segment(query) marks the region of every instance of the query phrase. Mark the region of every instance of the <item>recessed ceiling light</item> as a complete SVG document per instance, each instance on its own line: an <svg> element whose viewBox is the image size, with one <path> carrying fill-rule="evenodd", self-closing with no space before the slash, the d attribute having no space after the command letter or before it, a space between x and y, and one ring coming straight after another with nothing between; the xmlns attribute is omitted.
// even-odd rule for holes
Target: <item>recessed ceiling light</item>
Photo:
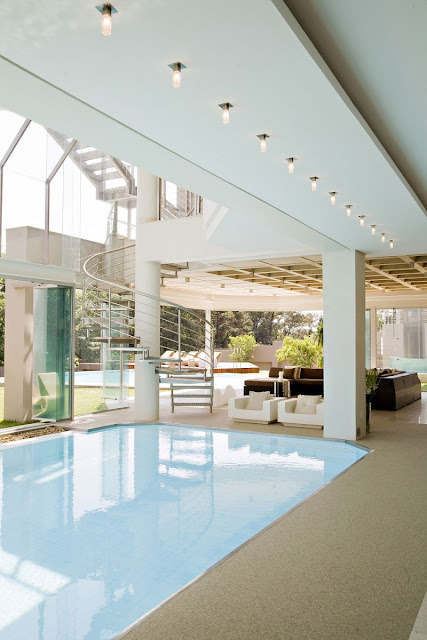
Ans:
<svg viewBox="0 0 427 640"><path fill-rule="evenodd" d="M365 224L365 220L366 216L364 215L360 215L358 216L360 221L360 226L364 226Z"/></svg>
<svg viewBox="0 0 427 640"><path fill-rule="evenodd" d="M351 215L351 209L353 205L347 204L349 205L345 205L346 209L347 218L348 217L352 216Z"/></svg>
<svg viewBox="0 0 427 640"><path fill-rule="evenodd" d="M294 174L295 162L296 158L292 157L286 159L288 163L288 173L290 174Z"/></svg>
<svg viewBox="0 0 427 640"><path fill-rule="evenodd" d="M331 205L335 205L337 192L333 191L329 192L330 197L330 201Z"/></svg>
<svg viewBox="0 0 427 640"><path fill-rule="evenodd" d="M168 65L172 70L173 71L172 76L172 84L173 88L180 88L181 86L182 74L181 75L182 70L186 68L186 66L182 63L178 61L179 62L175 62Z"/></svg>
<svg viewBox="0 0 427 640"><path fill-rule="evenodd" d="M222 110L222 123L225 124L229 124L230 118L230 108L233 108L233 105L228 102L224 102L226 103L219 104L219 106Z"/></svg>
<svg viewBox="0 0 427 640"><path fill-rule="evenodd" d="M101 21L101 33L105 36L110 36L112 31L112 14L119 12L109 3L105 3L100 5L96 6L96 9L101 12L102 16Z"/></svg>
<svg viewBox="0 0 427 640"><path fill-rule="evenodd" d="M267 148L267 144L266 140L270 137L268 134L257 134L258 139L259 137L260 143L260 151L262 152L266 152Z"/></svg>
<svg viewBox="0 0 427 640"><path fill-rule="evenodd" d="M309 178L311 181L311 188L312 192L316 191L317 189L317 182L319 178L316 176L314 176Z"/></svg>

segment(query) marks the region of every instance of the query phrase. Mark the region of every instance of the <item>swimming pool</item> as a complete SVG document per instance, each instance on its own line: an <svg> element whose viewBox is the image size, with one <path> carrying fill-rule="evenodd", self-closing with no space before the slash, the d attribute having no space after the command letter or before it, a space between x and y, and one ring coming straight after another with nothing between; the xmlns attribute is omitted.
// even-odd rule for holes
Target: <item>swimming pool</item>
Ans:
<svg viewBox="0 0 427 640"><path fill-rule="evenodd" d="M218 430L161 425L124 425L83 434L77 433L3 447L0 451L0 640L110 640L157 605L365 455L367 450L341 442Z"/></svg>
<svg viewBox="0 0 427 640"><path fill-rule="evenodd" d="M243 390L244 382L249 377L254 376L254 374L223 373L214 375L214 386L218 389L224 389L226 385L231 384L237 390ZM103 387L103 371L83 371L74 373L75 386L96 387ZM106 380L108 384L113 387L119 387L120 381L120 372L112 370L107 372L107 376ZM135 373L133 369L126 372L127 379L127 383L130 388L134 388L135 384ZM167 382L160 385L169 389Z"/></svg>

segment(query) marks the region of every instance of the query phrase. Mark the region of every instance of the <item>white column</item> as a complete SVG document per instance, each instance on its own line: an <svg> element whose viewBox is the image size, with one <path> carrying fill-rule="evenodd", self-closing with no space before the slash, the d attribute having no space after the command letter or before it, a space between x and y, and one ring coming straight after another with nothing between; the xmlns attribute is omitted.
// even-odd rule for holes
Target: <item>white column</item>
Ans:
<svg viewBox="0 0 427 640"><path fill-rule="evenodd" d="M144 260L144 225L157 220L159 203L159 182L158 178L138 168L137 183L138 187L135 256L135 290L154 296L158 298L160 294L160 264ZM160 357L160 305L158 301L144 296L136 295L135 306L135 335L140 338L140 346L148 347L150 357ZM155 366L136 362L135 369L135 418L139 420L157 420L159 416L159 400L158 377L155 372Z"/></svg>
<svg viewBox="0 0 427 640"><path fill-rule="evenodd" d="M205 327L205 351L209 356L211 347L212 330L209 323L211 323L212 311L207 309L206 311L205 309L205 318L206 322ZM212 375L212 371L208 371L208 375Z"/></svg>
<svg viewBox="0 0 427 640"><path fill-rule="evenodd" d="M371 368L377 368L377 310L375 307L370 309L370 364Z"/></svg>
<svg viewBox="0 0 427 640"><path fill-rule="evenodd" d="M365 435L366 430L365 381L365 268L364 255L358 251L345 250L323 254L323 307L324 329L324 380L325 414L324 437L331 438L354 440Z"/></svg>
<svg viewBox="0 0 427 640"><path fill-rule="evenodd" d="M32 420L32 384L33 362L33 288L29 286L19 286L19 282L6 280L6 294L5 303L7 311L5 319L5 342L4 346L5 358L4 409L5 419L19 422Z"/></svg>

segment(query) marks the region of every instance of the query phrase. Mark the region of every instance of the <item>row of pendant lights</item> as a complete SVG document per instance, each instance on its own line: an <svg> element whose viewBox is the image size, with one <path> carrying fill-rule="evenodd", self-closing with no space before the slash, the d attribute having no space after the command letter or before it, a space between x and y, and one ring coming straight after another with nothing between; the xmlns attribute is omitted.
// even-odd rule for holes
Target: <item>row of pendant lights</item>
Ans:
<svg viewBox="0 0 427 640"><path fill-rule="evenodd" d="M109 3L105 3L96 7L102 13L101 26L101 31L104 36L110 36L112 31L112 15L118 11ZM168 65L172 70L172 84L173 88L180 88L182 81L182 70L187 68L182 62L178 61ZM230 109L234 107L230 102L225 102L218 105L222 111L222 122L225 126L230 123ZM270 136L266 133L257 134L257 138L259 139L260 149L263 153L267 151L267 140ZM288 163L288 174L294 174L296 157L290 157L286 159ZM311 181L311 189L314 193L317 189L318 176L312 176L308 179ZM337 193L336 191L329 192L331 205L335 205ZM345 205L347 217L351 216L352 204ZM365 215L358 215L360 226L365 226ZM371 223L371 234L376 236L376 229L377 225ZM381 242L386 243L386 232L381 233ZM389 243L390 248L394 249L394 241L390 238Z"/></svg>

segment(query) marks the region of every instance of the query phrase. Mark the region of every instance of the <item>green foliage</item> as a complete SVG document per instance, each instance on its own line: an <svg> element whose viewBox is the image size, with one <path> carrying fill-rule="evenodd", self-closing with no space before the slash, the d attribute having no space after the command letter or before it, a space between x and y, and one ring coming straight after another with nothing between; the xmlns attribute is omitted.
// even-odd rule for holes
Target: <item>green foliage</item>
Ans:
<svg viewBox="0 0 427 640"><path fill-rule="evenodd" d="M212 324L214 325L215 333L215 348L227 348L229 339L232 336L236 336L249 333L253 331L253 323L248 312L232 311L212 311Z"/></svg>
<svg viewBox="0 0 427 640"><path fill-rule="evenodd" d="M323 320L320 320L317 327L316 332L314 335L314 340L323 350Z"/></svg>
<svg viewBox="0 0 427 640"><path fill-rule="evenodd" d="M245 334L238 336L230 336L228 347L233 352L230 354L230 358L232 361L243 362L248 362L252 359L254 350L257 344L256 340L254 336L250 334Z"/></svg>
<svg viewBox="0 0 427 640"><path fill-rule="evenodd" d="M276 325L275 320L277 313L273 311L269 312L256 311L254 312L248 312L248 314L252 323L252 332L256 340L257 344L266 344L264 345L272 344L273 340L276 339Z"/></svg>
<svg viewBox="0 0 427 640"><path fill-rule="evenodd" d="M310 335L315 329L319 318L318 314L314 313L299 312L293 311L287 311L280 313L276 313L275 319L276 329L275 339L282 339L288 336L293 338L302 339L306 336Z"/></svg>
<svg viewBox="0 0 427 640"><path fill-rule="evenodd" d="M292 365L306 367L323 366L323 351L321 346L314 340L313 336L306 336L302 339L298 339L288 336L283 339L283 346L278 350L276 352L278 362L288 361Z"/></svg>
<svg viewBox="0 0 427 640"><path fill-rule="evenodd" d="M378 371L375 367L371 369L366 369L365 375L366 385L366 394L372 398L376 392L380 383Z"/></svg>
<svg viewBox="0 0 427 640"><path fill-rule="evenodd" d="M203 311L194 310L195 315L181 310L181 351L201 351L205 349L205 315ZM178 336L177 332L178 322L178 309L174 307L162 305L160 314L161 336L161 349L176 351L178 347Z"/></svg>
<svg viewBox="0 0 427 640"><path fill-rule="evenodd" d="M90 317L96 314L92 314L87 310L83 311L83 293L81 289L76 289L75 294L75 354L79 361L80 362L87 363L100 362L101 346L99 343L92 342L88 337L88 331L83 322L83 318L84 312L87 317Z"/></svg>

